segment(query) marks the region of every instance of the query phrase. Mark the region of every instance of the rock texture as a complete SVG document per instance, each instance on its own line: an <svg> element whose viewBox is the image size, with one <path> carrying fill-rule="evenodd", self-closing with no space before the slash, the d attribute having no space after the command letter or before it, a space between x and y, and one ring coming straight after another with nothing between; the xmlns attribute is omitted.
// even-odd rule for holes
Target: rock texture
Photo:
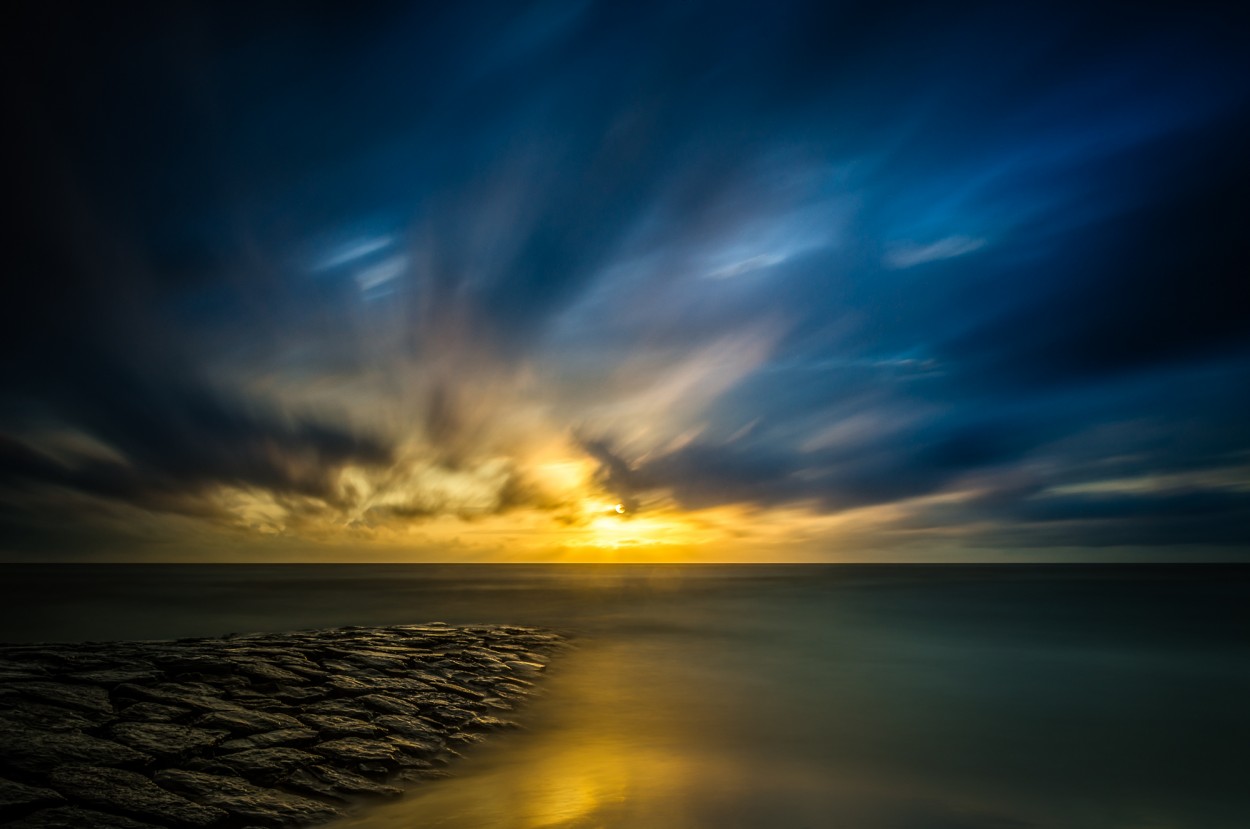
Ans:
<svg viewBox="0 0 1250 829"><path fill-rule="evenodd" d="M424 625L360 628L161 642L0 645L0 825L22 829L97 827L121 829L232 829L305 826L332 819L361 797L398 797L402 783L445 774L440 768L484 731L513 725L498 715L519 704L562 641L558 635L531 627Z"/></svg>

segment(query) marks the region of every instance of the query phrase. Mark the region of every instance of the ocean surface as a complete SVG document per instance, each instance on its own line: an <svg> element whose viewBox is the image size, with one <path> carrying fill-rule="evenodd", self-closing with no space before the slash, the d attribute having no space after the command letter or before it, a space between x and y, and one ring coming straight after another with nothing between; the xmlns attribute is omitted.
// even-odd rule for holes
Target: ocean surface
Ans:
<svg viewBox="0 0 1250 829"><path fill-rule="evenodd" d="M686 829L1245 829L1250 807L1250 567L1040 566L201 565L17 566L0 566L0 641L190 637L356 624L500 622L549 626L572 636L576 647L553 663L538 695L518 714L525 729L491 737L454 766L455 777L430 783L334 825L334 829Z"/></svg>

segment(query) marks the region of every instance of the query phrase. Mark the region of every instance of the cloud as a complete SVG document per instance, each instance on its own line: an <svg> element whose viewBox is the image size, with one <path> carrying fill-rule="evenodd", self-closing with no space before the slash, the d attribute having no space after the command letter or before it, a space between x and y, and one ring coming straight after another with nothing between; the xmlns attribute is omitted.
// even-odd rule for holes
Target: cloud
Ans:
<svg viewBox="0 0 1250 829"><path fill-rule="evenodd" d="M987 244L986 240L961 236L949 236L934 242L925 244L907 243L895 243L888 248L884 258L885 263L889 268L904 269L932 262L959 257L980 249Z"/></svg>
<svg viewBox="0 0 1250 829"><path fill-rule="evenodd" d="M0 519L28 542L63 521L116 538L123 524L314 539L363 538L433 546L463 530L479 551L515 530L531 540L557 527L592 538L605 509L623 501L631 513L603 534L653 519L673 532L687 512L749 528L768 511L808 528L855 513L883 539L959 537L969 543L1108 544L1114 539L1235 540L1240 500L1207 484L1157 494L1082 491L1099 481L1172 476L1199 483L1250 451L1244 417L1250 385L1250 318L1237 292L1246 261L1247 109L1245 49L1195 14L1125 19L1107 5L1069 12L956 6L781 3L772 14L736 4L544 4L521 11L492 2L444 9L310 7L287 19L196 3L99 35L93 17L30 14L31 55L14 72L13 228L0 313Z"/></svg>

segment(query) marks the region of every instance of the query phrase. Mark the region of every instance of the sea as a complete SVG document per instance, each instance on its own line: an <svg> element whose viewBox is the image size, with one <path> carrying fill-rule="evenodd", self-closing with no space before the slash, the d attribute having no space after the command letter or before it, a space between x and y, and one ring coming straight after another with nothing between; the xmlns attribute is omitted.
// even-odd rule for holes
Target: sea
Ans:
<svg viewBox="0 0 1250 829"><path fill-rule="evenodd" d="M350 625L443 622L540 625L565 633L574 645L551 663L538 693L515 715L522 728L497 734L465 751L447 779L420 784L401 799L360 809L330 829L1130 829L1243 829L1250 824L1250 567L1122 565L600 565L7 565L0 568L0 640L12 642L179 638Z"/></svg>

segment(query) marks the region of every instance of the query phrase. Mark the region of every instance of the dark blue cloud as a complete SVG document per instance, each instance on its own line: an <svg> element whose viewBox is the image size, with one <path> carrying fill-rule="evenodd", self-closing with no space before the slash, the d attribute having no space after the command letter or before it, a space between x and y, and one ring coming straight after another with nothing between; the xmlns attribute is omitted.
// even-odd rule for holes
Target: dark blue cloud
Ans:
<svg viewBox="0 0 1250 829"><path fill-rule="evenodd" d="M536 371L551 380L549 406L602 466L601 483L637 507L659 490L686 506L808 504L829 512L981 487L964 505L916 514L917 526L996 526L993 541L1010 547L1011 533L1057 545L1245 543L1232 528L1245 509L1236 478L1250 463L1250 434L1241 417L1250 383L1250 305L1245 300L1250 78L1245 11L1214 3L1124 14L1119 4L884 3L607 3L556 1L525 4L302 4L137 6L124 17L82 3L54 13L27 5L7 36L5 90L18 149L6 158L18 207L2 302L4 487L63 486L149 506L153 491L195 494L220 482L329 498L334 469L390 462L408 421L447 442L444 463L466 463L471 401L502 374ZM743 339L769 347L688 418L697 436L640 447L621 424L595 425L589 391L630 376L631 366L701 365L715 387L715 353ZM308 411L276 402L283 390L382 376L375 408L402 411L390 434L326 407ZM118 453L113 465L67 471L31 447L51 425L85 433ZM434 392L414 393L396 367L446 364ZM1144 496L1131 489L1184 472L1186 492ZM1123 493L1066 494L1074 484L1129 480Z"/></svg>

